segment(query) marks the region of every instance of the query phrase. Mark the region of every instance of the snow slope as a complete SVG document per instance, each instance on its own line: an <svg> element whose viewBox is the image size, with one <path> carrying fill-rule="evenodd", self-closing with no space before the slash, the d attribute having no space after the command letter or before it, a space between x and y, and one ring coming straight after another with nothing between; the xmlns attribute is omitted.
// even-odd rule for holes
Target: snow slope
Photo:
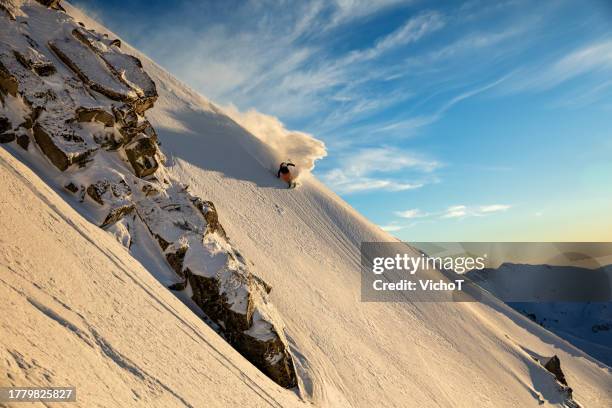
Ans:
<svg viewBox="0 0 612 408"><path fill-rule="evenodd" d="M87 407L170 406L286 406L301 405L294 393L278 386L249 363L186 307L131 257L127 250L110 235L84 219L30 170L0 148L0 240L2 248L0 255L0 358L1 363L0 386L77 386L77 406Z"/></svg>
<svg viewBox="0 0 612 408"><path fill-rule="evenodd" d="M138 56L157 85L160 97L147 115L159 135L171 175L189 186L192 193L216 203L220 220L235 246L252 262L251 269L273 286L271 301L282 316L298 368L301 398L318 406L351 407L520 406L562 405L567 403L552 375L533 359L558 355L576 401L587 407L612 406L612 370L493 298L482 303L360 303L359 246L362 241L386 241L394 239L369 222L313 177L303 173L300 188L289 190L274 177L275 152L150 60L124 45L124 50ZM11 300L2 314L2 330L12 334L1 338L3 359L10 362L18 384L44 382L43 369L53 372L52 382L74 382L91 405L124 406L135 400L131 388L150 405L236 406L291 405L298 403L294 394L277 386L238 355L144 270L113 238L82 219L29 172L2 152L3 166L3 190L2 228L3 242L16 241L11 251L3 251L2 279L13 287L1 286ZM102 32L108 31L65 4L66 9L78 20ZM9 350L28 358L29 369L21 369ZM75 359L57 360L62 350L74 352ZM83 274L80 264L97 271L95 277ZM146 266L146 254L132 254Z"/></svg>

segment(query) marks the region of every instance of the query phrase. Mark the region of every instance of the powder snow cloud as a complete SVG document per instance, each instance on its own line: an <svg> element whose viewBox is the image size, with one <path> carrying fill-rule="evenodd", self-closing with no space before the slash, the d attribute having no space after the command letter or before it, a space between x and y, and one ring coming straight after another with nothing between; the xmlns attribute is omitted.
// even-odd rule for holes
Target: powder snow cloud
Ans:
<svg viewBox="0 0 612 408"><path fill-rule="evenodd" d="M263 114L251 108L245 112L240 112L235 106L230 104L224 108L224 112L236 122L274 150L276 162L270 164L271 168L275 168L280 162L287 161L293 162L297 167L297 171L311 171L314 167L316 160L323 158L327 155L325 144L308 133L286 129L282 122L274 116Z"/></svg>

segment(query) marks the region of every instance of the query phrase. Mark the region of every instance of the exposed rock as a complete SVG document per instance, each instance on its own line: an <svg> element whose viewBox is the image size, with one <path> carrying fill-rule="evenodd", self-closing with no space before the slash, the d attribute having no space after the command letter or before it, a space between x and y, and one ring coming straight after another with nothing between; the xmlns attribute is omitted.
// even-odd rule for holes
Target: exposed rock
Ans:
<svg viewBox="0 0 612 408"><path fill-rule="evenodd" d="M27 104L33 109L43 109L47 103L56 99L55 92L51 89L33 72L22 65L17 59L14 50L7 44L0 42L0 87L13 96L17 96L19 91ZM24 38L24 46L29 46Z"/></svg>
<svg viewBox="0 0 612 408"><path fill-rule="evenodd" d="M70 165L77 163L81 163L86 160L93 151L89 149L78 151L68 152L60 148L54 141L50 135L38 122L34 127L34 137L37 143L43 152L57 168L64 172ZM73 135L61 135L68 140Z"/></svg>
<svg viewBox="0 0 612 408"><path fill-rule="evenodd" d="M1 133L0 136L0 143L9 143L14 141L16 137L14 133L13 132L9 132L7 133Z"/></svg>
<svg viewBox="0 0 612 408"><path fill-rule="evenodd" d="M143 134L157 143L157 135L154 129L148 120L141 118L143 117L136 116L136 121L131 122L129 125L124 125L120 130L121 134L125 137L126 142L130 142L130 141L140 134Z"/></svg>
<svg viewBox="0 0 612 408"><path fill-rule="evenodd" d="M22 148L27 151L29 146L30 140L30 139L27 135L23 134L22 134L18 136L16 140L18 145Z"/></svg>
<svg viewBox="0 0 612 408"><path fill-rule="evenodd" d="M31 117L30 118L29 116L25 118L24 122L23 122L18 126L27 129L32 129L33 125L33 123Z"/></svg>
<svg viewBox="0 0 612 408"><path fill-rule="evenodd" d="M84 103L94 103L90 96L86 93L81 83L77 84L66 79L66 89L53 89L43 81L31 70L26 68L18 61L14 51L5 44L0 43L0 71L6 71L4 77L11 85L13 80L17 81L18 87L18 93L32 112L24 118L24 124L28 125L35 121L34 132L34 137L42 150L56 167L63 171L73 163L83 163L98 147L90 144L81 137L73 126L72 121L74 117L74 100L79 100ZM23 47L29 47L34 42L23 39ZM27 140L22 138L24 145Z"/></svg>
<svg viewBox="0 0 612 408"><path fill-rule="evenodd" d="M148 109L152 107L158 96L155 83L143 69L140 60L133 56L119 52L113 48L117 45L116 40L111 41L91 30L87 30L81 27L77 27L72 33L76 38L89 47L101 57L106 63L110 70L124 81L138 94L138 98L134 103L134 107L137 113L141 114Z"/></svg>
<svg viewBox="0 0 612 408"><path fill-rule="evenodd" d="M223 323L224 333L227 336L245 331L250 328L253 309L253 303L247 301L244 313L234 311L232 308L233 304L229 303L225 288L221 287L222 283L218 277L207 277L197 274L192 273L190 269L186 268L185 272L187 276L193 292L192 300L214 321ZM230 272L232 280L244 288L248 299L250 287L249 275L240 273Z"/></svg>
<svg viewBox="0 0 612 408"><path fill-rule="evenodd" d="M163 251L165 251L168 247L170 244L170 243L164 240L160 235L156 234L154 234L154 237L157 241Z"/></svg>
<svg viewBox="0 0 612 408"><path fill-rule="evenodd" d="M260 277L256 275L252 275L253 279L265 290L266 294L269 294L272 290L272 286L271 286L261 278Z"/></svg>
<svg viewBox="0 0 612 408"><path fill-rule="evenodd" d="M102 182L98 182L90 185L86 190L87 194L96 202L101 205L105 204L102 196L107 192L108 182Z"/></svg>
<svg viewBox="0 0 612 408"><path fill-rule="evenodd" d="M262 325L270 326L267 328L274 335L268 340L263 340L249 334L250 330L245 333L241 333L229 341L250 361L278 384L286 388L292 388L298 385L292 359L288 351L287 345L283 342L269 322L262 321L256 322L252 326ZM259 319L256 313L253 320Z"/></svg>
<svg viewBox="0 0 612 408"><path fill-rule="evenodd" d="M271 288L262 280L255 277L247 268L242 256L231 247L225 238L218 234L209 234L209 221L211 230L222 231L214 205L191 195L181 185L171 185L164 194L155 195L137 203L137 212L164 252L167 260L178 276L186 280L170 286L172 290L185 290L188 282L192 292L192 299L223 335L236 349L275 381L286 387L293 387L296 383L295 372L287 344L271 319L263 311L267 306L264 297Z"/></svg>
<svg viewBox="0 0 612 408"><path fill-rule="evenodd" d="M186 276L183 272L183 264L185 256L189 247L187 243L179 241L170 245L166 248L164 252L167 260L170 265L179 276L184 277Z"/></svg>
<svg viewBox="0 0 612 408"><path fill-rule="evenodd" d="M105 217L101 225L103 227L113 224L134 211L135 206L131 199L132 193L131 189L125 180L118 174L114 174L115 180L103 179L89 185L85 190L87 195L98 204L102 206L106 206L111 208Z"/></svg>
<svg viewBox="0 0 612 408"><path fill-rule="evenodd" d="M112 111L114 115L116 121L121 127L125 127L130 128L137 126L138 122L138 115L131 106L127 104L122 104L124 105L118 106L112 105Z"/></svg>
<svg viewBox="0 0 612 408"><path fill-rule="evenodd" d="M555 355L544 364L544 368L545 368L554 375L558 382L564 385L568 385L563 372L561 369L560 362L559 358Z"/></svg>
<svg viewBox="0 0 612 408"><path fill-rule="evenodd" d="M153 185L149 184L145 184L142 188L141 190L145 195L147 197L159 194L159 190L154 187Z"/></svg>
<svg viewBox="0 0 612 408"><path fill-rule="evenodd" d="M554 376L558 389L559 394L564 397L563 406L570 408L581 408L581 405L573 399L573 391L571 387L569 387L561 367L560 359L555 355L554 355L544 363L539 357L531 356L548 371Z"/></svg>
<svg viewBox="0 0 612 408"><path fill-rule="evenodd" d="M16 96L18 91L18 82L14 75L13 76L0 60L0 90L13 96Z"/></svg>
<svg viewBox="0 0 612 408"><path fill-rule="evenodd" d="M117 150L119 148L125 143L125 140L121 134L117 132L112 128L104 128L110 130L106 130L99 132L93 133L93 138L96 143L106 150L111 151Z"/></svg>
<svg viewBox="0 0 612 408"><path fill-rule="evenodd" d="M7 131L12 129L12 125L8 118L2 117L0 117L0 133L3 133Z"/></svg>
<svg viewBox="0 0 612 408"><path fill-rule="evenodd" d="M101 180L88 186L86 190L87 194L95 201L101 205L104 205L110 203L114 203L127 200L131 194L131 189L124 179L113 182L106 180Z"/></svg>
<svg viewBox="0 0 612 408"><path fill-rule="evenodd" d="M224 283L218 278L210 278L194 274L187 268L187 277L193 293L192 299L204 312L210 318L222 326L224 335L229 343L234 347L252 363L277 383L286 388L291 388L297 385L295 370L291 356L288 351L288 347L279 335L271 322L265 320L258 310L254 308L254 302L249 301L246 313L235 312L230 304L223 288L219 287ZM248 279L240 284L250 288L250 290L257 290L251 287L254 283L250 278L250 274L245 277L233 275L231 280Z"/></svg>
<svg viewBox="0 0 612 408"><path fill-rule="evenodd" d="M79 189L72 181L64 186L64 188L73 193L73 194L78 192L79 190Z"/></svg>
<svg viewBox="0 0 612 408"><path fill-rule="evenodd" d="M592 325L591 330L594 333L596 333L604 331L608 331L612 330L612 323L605 323L601 324L598 324Z"/></svg>
<svg viewBox="0 0 612 408"><path fill-rule="evenodd" d="M92 89L114 100L123 101L133 101L137 97L136 93L125 84L116 78L99 56L92 52L80 42L76 40L68 38L50 41L49 46L62 61L79 76L80 79Z"/></svg>
<svg viewBox="0 0 612 408"><path fill-rule="evenodd" d="M60 6L60 0L36 0L36 1L44 6L50 8L57 9L62 6Z"/></svg>
<svg viewBox="0 0 612 408"><path fill-rule="evenodd" d="M173 285L168 286L168 289L174 291L181 291L185 290L188 284L188 282L186 279L185 281L172 284Z"/></svg>
<svg viewBox="0 0 612 408"><path fill-rule="evenodd" d="M127 204L123 205L120 205L116 207L112 208L101 225L102 228L106 227L115 223L127 215L132 213L135 209L134 204Z"/></svg>
<svg viewBox="0 0 612 408"><path fill-rule="evenodd" d="M142 178L154 173L158 169L159 164L156 158L157 148L156 143L151 139L146 137L142 137L125 146L125 150L127 157L131 164L137 176Z"/></svg>
<svg viewBox="0 0 612 408"><path fill-rule="evenodd" d="M206 233L217 233L225 238L227 237L225 231L219 222L218 218L218 214L216 209L214 205L211 201L205 201L197 197L192 198L192 202L200 212L206 221L207 225Z"/></svg>
<svg viewBox="0 0 612 408"><path fill-rule="evenodd" d="M95 121L103 124L107 127L111 127L114 126L114 115L108 112L104 109L100 107L99 108L91 107L79 107L76 111L76 117L77 121L82 122L91 122Z"/></svg>
<svg viewBox="0 0 612 408"><path fill-rule="evenodd" d="M15 54L18 61L25 67L34 71L40 76L50 76L56 72L56 68L49 59L42 54L37 50L31 47L29 47L23 51L14 50Z"/></svg>

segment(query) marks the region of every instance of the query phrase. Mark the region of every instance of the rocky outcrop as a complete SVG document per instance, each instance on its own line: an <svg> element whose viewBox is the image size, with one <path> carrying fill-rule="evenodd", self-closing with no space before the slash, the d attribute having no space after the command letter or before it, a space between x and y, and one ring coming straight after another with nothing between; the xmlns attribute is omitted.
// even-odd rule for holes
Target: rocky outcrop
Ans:
<svg viewBox="0 0 612 408"><path fill-rule="evenodd" d="M206 221L207 225L206 234L216 233L220 235L225 238L227 238L225 231L220 223L218 219L218 214L216 209L214 205L211 201L205 201L195 196L192 200L193 205L198 209Z"/></svg>
<svg viewBox="0 0 612 408"><path fill-rule="evenodd" d="M23 135L32 135L43 152L56 167L63 171L73 164L82 163L99 147L92 141L86 140L81 129L73 125L76 101L85 104L95 103L92 97L88 95L82 84L70 81L64 89L55 89L53 84L47 83L34 71L21 63L17 58L18 52L3 42L0 46L0 71L4 71L4 88L8 95L20 97L30 112L25 112L22 121ZM15 48L32 48L37 46L34 40L29 37L24 37L21 44L16 44ZM25 143L26 139L22 137L20 142ZM12 88L14 83L18 84L16 89Z"/></svg>
<svg viewBox="0 0 612 408"><path fill-rule="evenodd" d="M16 138L15 134L10 132L6 133L4 133L0 134L0 143L8 143L13 142Z"/></svg>
<svg viewBox="0 0 612 408"><path fill-rule="evenodd" d="M116 76L121 78L126 83L137 93L138 97L134 104L136 112L140 114L152 107L157 98L157 92L155 83L151 79L145 72L139 59L133 56L119 52L118 49L121 44L119 40L110 40L103 35L101 35L92 30L88 30L82 27L76 27L72 33L75 37L101 57L108 67Z"/></svg>
<svg viewBox="0 0 612 408"><path fill-rule="evenodd" d="M79 122L91 122L95 121L103 124L107 127L114 127L114 114L107 112L104 108L98 107L78 107L76 111L76 120Z"/></svg>
<svg viewBox="0 0 612 408"><path fill-rule="evenodd" d="M103 228L113 225L124 218L126 216L133 213L135 209L135 205L131 203L127 203L129 204L120 205L112 207L111 209L100 226Z"/></svg>
<svg viewBox="0 0 612 408"><path fill-rule="evenodd" d="M72 182L66 185L65 188L74 193L84 188L86 196L98 205L102 207L102 214L104 214L99 225L103 228L110 226L120 221L125 217L134 213L136 207L132 199L132 191L129 185L121 175L116 174L110 174L104 179L96 181L85 188L83 187L79 188Z"/></svg>
<svg viewBox="0 0 612 408"><path fill-rule="evenodd" d="M143 136L131 142L125 146L125 153L135 172L138 177L145 177L154 173L158 169L159 165L157 158L157 145L153 139L149 137Z"/></svg>
<svg viewBox="0 0 612 408"><path fill-rule="evenodd" d="M31 47L29 47L23 51L15 50L15 55L18 61L25 67L30 69L40 76L49 76L55 73L56 69L52 63L46 56L35 49Z"/></svg>
<svg viewBox="0 0 612 408"><path fill-rule="evenodd" d="M225 271L225 276L219 275L208 277L192 273L187 267L184 273L193 292L192 298L197 305L215 322L222 325L224 334L229 343L257 367L281 386L291 388L296 386L297 381L292 359L285 340L275 329L273 321L262 313L261 306L253 298L260 297L265 289L247 271L233 270L229 269ZM243 290L238 293L228 285L237 285ZM242 309L236 310L236 296Z"/></svg>
<svg viewBox="0 0 612 408"><path fill-rule="evenodd" d="M213 203L193 196L181 187L175 186L167 189L167 195L157 195L137 203L138 214L158 244L166 259L183 283L172 285L172 290L183 290L190 288L193 300L208 317L219 326L219 330L234 347L271 378L284 387L294 387L297 381L292 359L287 344L275 318L273 310L266 299L271 287L250 272L243 258L228 241Z"/></svg>
<svg viewBox="0 0 612 408"><path fill-rule="evenodd" d="M280 319L266 297L272 288L247 267L247 262L228 239L214 204L191 194L181 185L168 177L155 129L144 115L158 98L155 84L145 71L137 58L120 52L121 42L88 29L61 13L54 21L59 27L52 27L54 38L42 38L39 31L0 16L8 24L1 28L9 34L10 41L0 43L0 142L17 143L33 155L44 155L50 163L49 170L60 187L71 193L87 210L87 217L114 235L127 248L133 247L135 230L145 232L136 241L152 240L159 248L159 254L169 266L168 272L176 275L177 283L171 286L173 290L186 291L214 328L245 357L280 385L290 388L297 385L295 369ZM60 7L57 1L39 1L51 9ZM10 115L4 115L4 107L11 103ZM23 7L42 7L28 1ZM12 10L27 17L27 11ZM35 141L35 149L29 148L31 140Z"/></svg>
<svg viewBox="0 0 612 408"><path fill-rule="evenodd" d="M30 142L30 138L25 134L22 134L16 137L16 143L23 149L27 151L29 147Z"/></svg>
<svg viewBox="0 0 612 408"><path fill-rule="evenodd" d="M89 185L86 190L87 194L96 202L101 205L105 205L107 203L113 203L119 200L124 201L128 201L131 195L131 190L128 184L122 179L115 181L110 181L106 179L105 180L101 180Z"/></svg>
<svg viewBox="0 0 612 408"><path fill-rule="evenodd" d="M612 330L612 323L604 323L600 324L596 324L592 325L591 330L594 333L602 332L604 331L608 331Z"/></svg>
<svg viewBox="0 0 612 408"><path fill-rule="evenodd" d="M59 9L60 7L60 0L35 0L39 3L46 7L55 9Z"/></svg>
<svg viewBox="0 0 612 408"><path fill-rule="evenodd" d="M558 382L566 386L568 385L564 374L561 367L560 359L555 355L549 359L543 366L550 372L554 375Z"/></svg>
<svg viewBox="0 0 612 408"><path fill-rule="evenodd" d="M571 408L579 408L582 406L573 399L573 390L568 384L564 373L561 368L561 363L559 357L555 355L547 359L540 356L532 356L542 367L555 377L551 380L556 383L558 393L564 397L563 406ZM542 399L540 403L543 403Z"/></svg>
<svg viewBox="0 0 612 408"><path fill-rule="evenodd" d="M43 124L38 123L34 125L33 131L34 137L38 145L53 164L59 169L63 171L73 164L78 163L83 164L85 161L95 149L88 149L85 147L73 150L61 147L63 146L55 141L60 137L67 141L80 144L83 140L73 133L62 133L58 135L51 130L45 129Z"/></svg>
<svg viewBox="0 0 612 408"><path fill-rule="evenodd" d="M89 50L81 43L71 38L65 38L49 41L48 45L53 50L60 60L73 70L84 83L92 89L113 100L128 102L133 101L136 97L136 93L125 84L113 75L109 69L97 55Z"/></svg>

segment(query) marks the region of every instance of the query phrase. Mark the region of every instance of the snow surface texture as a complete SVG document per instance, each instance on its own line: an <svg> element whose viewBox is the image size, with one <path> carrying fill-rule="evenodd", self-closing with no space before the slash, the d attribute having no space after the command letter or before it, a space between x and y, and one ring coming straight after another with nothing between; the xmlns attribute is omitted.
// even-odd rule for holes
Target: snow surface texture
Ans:
<svg viewBox="0 0 612 408"><path fill-rule="evenodd" d="M612 403L612 374L609 368L495 299L489 297L481 303L426 303L413 299L404 303L360 303L359 246L362 241L386 241L394 239L369 222L313 177L304 174L301 188L290 190L269 171L276 152L226 116L222 111L124 43L122 49L141 58L145 69L157 84L159 98L148 114L168 158L168 174L188 185L192 194L214 201L222 227L255 272L274 287L269 297L282 317L297 365L301 397L316 406L349 407L417 406L498 407L568 405L567 394L540 362L557 354L575 400L585 407L609 407ZM150 405L181 406L186 404L170 395L170 390L193 406L259 406L267 404L261 397L274 397L267 403L288 406L300 403L290 394L261 374L188 311L128 255L135 256L148 271L166 284L177 282L165 263L148 254L149 247L137 247L129 253L110 237L83 220L37 179L27 196L20 197L16 190L2 191L11 201L2 203L2 240L17 249L3 252L2 278L23 291L23 295L0 285L11 297L8 305L2 302L2 330L12 334L0 338L6 361L24 360L41 374L36 377L14 362L10 373L20 385L39 383L43 369L53 373L50 381L60 386L71 382L82 390L82 405L129 406L135 396L129 387ZM88 347L63 324L55 323L26 299L30 298L73 316L63 320L80 328L82 315L103 339L101 346ZM13 160L3 173L15 178L35 176ZM108 31L65 3L68 13L99 32ZM148 386L153 377L166 386L155 401ZM58 358L61 352L88 353L77 366L73 359ZM17 270L28 273L29 283L13 272L18 262L28 262ZM74 312L65 311L43 292L51 293ZM210 356L218 350L217 358L235 362L229 369ZM121 389L115 398L100 383ZM48 231L58 218L66 230ZM131 375L133 366L147 370L144 376ZM3 210L14 203L24 216ZM52 196L54 200L36 201L32 196ZM232 380L227 371L247 374ZM14 154L20 155L19 146L7 145ZM197 326L193 332L183 326L182 321ZM249 380L249 390L239 380ZM95 266L99 256L106 263ZM172 314L162 305L172 305ZM28 327L19 322L32 321Z"/></svg>
<svg viewBox="0 0 612 408"><path fill-rule="evenodd" d="M111 236L82 217L34 173L4 150L0 148L0 196L3 197L0 216L0 362L0 386L76 386L77 402L68 405L78 407L229 407L240 406L275 407L300 405L295 393L281 388L249 363L162 285ZM9 406L44 406L37 403L16 403Z"/></svg>

